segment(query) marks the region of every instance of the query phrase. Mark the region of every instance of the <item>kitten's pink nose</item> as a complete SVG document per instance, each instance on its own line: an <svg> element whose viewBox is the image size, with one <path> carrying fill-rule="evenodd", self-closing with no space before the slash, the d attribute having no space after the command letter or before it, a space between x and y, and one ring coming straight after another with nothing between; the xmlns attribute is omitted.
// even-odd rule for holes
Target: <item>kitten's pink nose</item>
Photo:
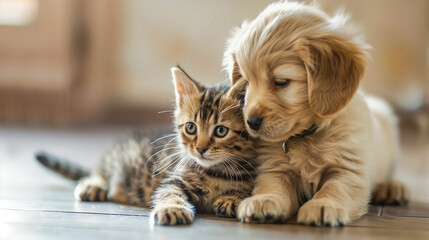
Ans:
<svg viewBox="0 0 429 240"><path fill-rule="evenodd" d="M196 147L196 149L202 156L204 153L205 152L209 149L206 147Z"/></svg>

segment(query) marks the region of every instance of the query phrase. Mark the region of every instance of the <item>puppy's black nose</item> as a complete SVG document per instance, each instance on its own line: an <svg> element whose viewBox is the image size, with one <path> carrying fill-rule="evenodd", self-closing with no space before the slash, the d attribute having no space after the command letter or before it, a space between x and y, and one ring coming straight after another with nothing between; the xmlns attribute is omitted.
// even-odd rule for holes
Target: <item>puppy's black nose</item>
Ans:
<svg viewBox="0 0 429 240"><path fill-rule="evenodd" d="M264 118L259 118L254 116L247 118L247 123L251 129L256 130L254 131L258 131L262 125L263 119Z"/></svg>

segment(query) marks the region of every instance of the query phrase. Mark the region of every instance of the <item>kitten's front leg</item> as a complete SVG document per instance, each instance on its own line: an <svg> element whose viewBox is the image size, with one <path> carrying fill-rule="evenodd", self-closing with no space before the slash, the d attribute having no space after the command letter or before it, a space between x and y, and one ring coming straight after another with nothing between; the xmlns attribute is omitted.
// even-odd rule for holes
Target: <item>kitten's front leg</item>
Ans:
<svg viewBox="0 0 429 240"><path fill-rule="evenodd" d="M316 226L342 226L366 213L369 196L369 186L366 185L362 175L357 172L341 168L334 167L325 171L320 184L321 188L314 196L299 209L298 216L298 223Z"/></svg>
<svg viewBox="0 0 429 240"><path fill-rule="evenodd" d="M216 200L212 203L214 213L218 216L220 217L231 218L235 218L236 216L236 210L243 198L241 198L236 195L223 195L216 198Z"/></svg>
<svg viewBox="0 0 429 240"><path fill-rule="evenodd" d="M186 195L181 187L174 184L166 184L160 186L156 191L153 198L153 209L151 212L151 219L154 224L161 225L173 225L190 224L193 222L195 215L195 209L193 205L188 201Z"/></svg>
<svg viewBox="0 0 429 240"><path fill-rule="evenodd" d="M101 201L105 201L107 200L108 186L107 182L101 175L95 174L87 178L81 180L77 186L76 186L74 194L76 199L82 201L97 202Z"/></svg>
<svg viewBox="0 0 429 240"><path fill-rule="evenodd" d="M247 223L255 222L256 223L264 223L283 222L298 210L298 201L296 188L296 184L293 183L291 177L285 172L265 172L258 175L252 196L243 200L238 207L237 216L242 222Z"/></svg>

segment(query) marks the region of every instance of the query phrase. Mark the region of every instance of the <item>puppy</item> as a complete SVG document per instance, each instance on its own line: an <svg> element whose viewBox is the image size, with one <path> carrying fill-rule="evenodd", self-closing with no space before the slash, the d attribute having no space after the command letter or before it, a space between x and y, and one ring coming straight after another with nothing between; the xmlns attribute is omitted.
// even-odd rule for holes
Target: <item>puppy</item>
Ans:
<svg viewBox="0 0 429 240"><path fill-rule="evenodd" d="M258 222L262 223L283 221L296 214L299 223L320 226L342 226L359 217L367 212L371 191L375 192L374 201L379 204L407 204L410 193L401 183L391 180L393 162L398 156L398 142L397 121L389 106L382 100L367 96L357 89L365 72L369 47L347 22L348 18L341 12L332 17L315 7L293 2L280 2L269 5L256 19L241 26L229 41L224 58L224 63L233 84L247 84L244 112L249 134L264 141L259 152L263 159L252 196L246 199L239 205L237 216L244 222Z"/></svg>

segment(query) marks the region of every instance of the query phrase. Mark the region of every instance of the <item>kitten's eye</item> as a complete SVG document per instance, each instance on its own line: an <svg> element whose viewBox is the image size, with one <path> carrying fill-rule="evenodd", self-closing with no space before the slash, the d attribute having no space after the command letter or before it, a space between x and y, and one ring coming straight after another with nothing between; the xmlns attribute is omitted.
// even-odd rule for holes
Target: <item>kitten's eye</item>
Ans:
<svg viewBox="0 0 429 240"><path fill-rule="evenodd" d="M220 137L221 138L226 136L229 131L230 130L226 127L222 126L217 126L215 129L214 134L216 137Z"/></svg>
<svg viewBox="0 0 429 240"><path fill-rule="evenodd" d="M185 128L186 132L191 135L193 135L197 133L197 127L194 123L190 122L188 122L187 124L186 122Z"/></svg>
<svg viewBox="0 0 429 240"><path fill-rule="evenodd" d="M288 85L290 81L290 79L276 79L275 82L275 86L280 88L284 87Z"/></svg>

